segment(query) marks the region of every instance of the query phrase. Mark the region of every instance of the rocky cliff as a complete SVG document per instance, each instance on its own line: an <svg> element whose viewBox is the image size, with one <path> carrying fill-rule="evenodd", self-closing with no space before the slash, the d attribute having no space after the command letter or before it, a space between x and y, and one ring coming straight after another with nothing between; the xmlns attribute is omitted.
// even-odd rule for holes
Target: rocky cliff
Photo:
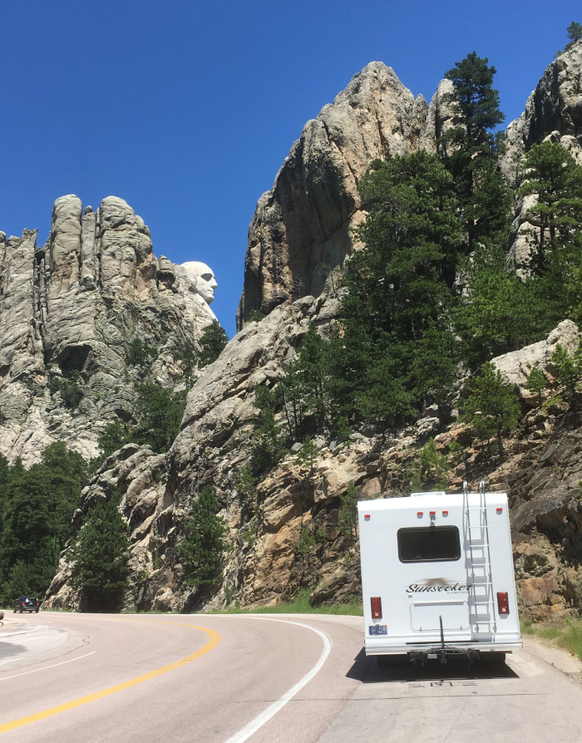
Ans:
<svg viewBox="0 0 582 743"><path fill-rule="evenodd" d="M208 484L217 489L231 547L222 588L209 605L273 603L294 596L302 586L312 589L314 602L348 599L359 592L356 543L342 523L341 510L350 482L356 486L360 498L407 495L412 472L419 467L420 452L431 436L448 463L450 490L485 478L492 489L507 490L511 496L515 559L521 607L527 617L548 618L582 610L582 539L580 407L576 400L550 402L555 389L550 360L557 343L573 349L579 341L578 329L570 322L560 324L545 341L493 360L507 381L513 385L522 405L523 421L507 444L507 454L501 464L473 439L468 426L455 422L445 428L430 408L415 424L399 430L364 426L343 442L324 435L315 439L317 454L312 467L304 467L290 451L264 479L250 487L240 477L251 456L251 422L256 413L253 388L260 383L273 387L292 360L311 322L325 337L333 327L340 303L332 285L322 289L329 266L338 265L354 246L350 230L361 218L355 185L373 158L408 153L420 147L431 149L451 116L442 100L448 84L443 82L429 106L404 88L390 69L372 62L304 131L277 176L273 190L261 198L251 227L239 321L244 326L215 363L206 368L190 392L180 433L166 456L129 444L106 461L84 492L82 511L119 489L123 495L120 507L131 528L131 584L124 601L127 608L178 610L208 605L208 599L185 585L176 548L183 538L190 500ZM503 164L507 174L531 144L545 137L548 125L566 146L578 147L580 138L579 89L582 44L551 64L519 120L509 127L509 149ZM79 599L68 583L69 567L64 559L49 591L48 606L78 606ZM524 386L534 364L544 370L550 388L542 404ZM260 322L248 321L253 308L269 314ZM524 220L518 204L515 235Z"/></svg>
<svg viewBox="0 0 582 743"><path fill-rule="evenodd" d="M313 602L346 601L360 593L357 544L341 526L340 510L350 482L356 486L359 499L408 495L411 474L419 467L421 448L434 436L438 452L448 460L450 490L460 489L464 479L475 485L484 477L492 490L505 490L510 494L519 598L523 615L539 619L567 616L572 610L582 610L582 509L579 484L582 479L580 409L562 401L542 408L525 387L528 373L535 364L551 378L550 358L558 343L573 350L579 341L578 327L566 320L544 341L494 360L507 382L513 384L523 403L523 423L507 443L507 455L501 464L487 454L486 447L476 444L466 424L454 423L444 429L432 411L414 424L398 431L369 426L351 434L348 443L317 436L315 442L318 452L312 469L300 464L292 451L252 489L244 488L239 476L250 458L250 423L256 413L253 405L255 384L276 383L312 321L325 335L333 322L339 300L325 295L305 298L275 310L260 323L251 322L229 344L219 359L205 370L190 393L181 431L168 455L155 455L150 449L129 444L105 462L83 494L83 510L118 491L123 493L120 508L131 528L131 581L124 600L127 609L187 610L208 606L271 604L294 597L301 588L310 587ZM175 549L183 536L191 498L208 484L216 488L229 533L230 551L222 590L210 601L182 583L182 569ZM79 596L69 586L70 566L64 559L49 591L48 607L79 606Z"/></svg>
<svg viewBox="0 0 582 743"><path fill-rule="evenodd" d="M429 106L422 96L415 97L400 81L392 69L379 62L373 62L356 75L331 104L325 106L315 120L307 122L299 140L295 142L277 175L272 189L259 199L249 230L243 290L237 317L239 330L248 321L254 309L267 314L278 304L321 292L328 274L358 246L353 233L363 217L356 187L373 160L408 154L421 148L434 152L436 139L450 126L451 110L445 94L453 88L447 79L441 82ZM548 136L560 142L582 161L582 95L580 85L582 62L582 43L578 43L550 64L528 101L522 116L507 127L507 150L499 163L508 180L515 184L519 162L528 149ZM525 213L531 204L518 203L514 228L512 254L521 264L527 257L525 234L532 226L525 222Z"/></svg>
<svg viewBox="0 0 582 743"><path fill-rule="evenodd" d="M43 447L59 439L88 459L97 454L97 439L109 421L131 419L137 381L153 381L170 388L184 383L180 358L182 350L197 339L211 320L205 303L184 271L166 258L154 256L150 232L142 219L121 198L107 197L96 212L73 195L61 197L54 203L50 236L44 248L36 245L36 231L25 230L21 238L0 236L0 452L11 460L20 456L26 465L38 460ZM150 350L152 363L146 379L130 362L130 347L137 340ZM66 405L66 390L76 389L75 403Z"/></svg>
<svg viewBox="0 0 582 743"><path fill-rule="evenodd" d="M450 117L449 109L442 101L442 93L449 89L450 83L443 81L429 108L422 95L415 97L400 81L392 69L379 62L372 62L356 75L331 104L325 106L316 118L306 124L299 140L295 142L277 175L272 189L259 199L249 230L243 290L237 317L239 330L248 321L254 309L266 314L283 302L321 293L329 271L341 264L354 247L353 230L363 219L356 185L374 160L409 154L421 148L434 149L435 140Z"/></svg>
<svg viewBox="0 0 582 743"><path fill-rule="evenodd" d="M533 144L538 144L548 138L554 142L558 142L571 153L578 163L582 163L582 42L578 42L568 52L561 55L549 65L527 102L523 114L508 125L506 149L500 161L500 167L510 184L515 185L519 179L520 161ZM535 195L530 195L516 202L509 255L519 270L526 266L529 255L529 244L528 237L539 225L528 221L531 217L528 212L536 202Z"/></svg>

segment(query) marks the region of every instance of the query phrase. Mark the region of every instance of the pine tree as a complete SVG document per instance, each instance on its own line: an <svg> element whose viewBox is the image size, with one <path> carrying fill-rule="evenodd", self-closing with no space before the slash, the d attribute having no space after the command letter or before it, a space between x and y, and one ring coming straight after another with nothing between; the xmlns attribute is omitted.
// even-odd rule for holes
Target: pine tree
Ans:
<svg viewBox="0 0 582 743"><path fill-rule="evenodd" d="M506 254L501 246L494 245L489 248L478 247L471 259L465 262L460 270L466 289L454 313L454 325L456 333L461 342L458 352L471 369L477 369L480 365L494 357L517 349L541 339L554 327L554 318L537 282L531 277L522 279L508 269Z"/></svg>
<svg viewBox="0 0 582 743"><path fill-rule="evenodd" d="M86 479L86 463L78 453L68 450L64 442L54 442L42 452L41 461L26 470L18 458L10 468L5 462L1 472L0 493L0 599L13 600L12 592L20 593L25 589L41 595L45 592L55 574L59 555L68 539L72 536L71 523L72 514L79 504L81 489Z"/></svg>
<svg viewBox="0 0 582 743"><path fill-rule="evenodd" d="M325 375L326 345L311 323L296 358L288 367L280 383L283 405L291 441L298 441L309 431L315 430L320 431L327 420L327 408Z"/></svg>
<svg viewBox="0 0 582 743"><path fill-rule="evenodd" d="M582 167L578 165L571 154L560 144L548 140L538 145L533 145L524 159L522 170L523 182L519 189L519 196L537 195L537 203L526 212L526 217L539 227L533 229L530 234L530 243L532 248L531 271L538 276L546 274L553 269L552 262L562 257L567 260L570 256L565 255L579 232L582 221ZM564 259L555 268L558 274L563 267Z"/></svg>
<svg viewBox="0 0 582 743"><path fill-rule="evenodd" d="M210 487L205 487L197 498L192 499L190 519L186 522L186 534L185 538L178 547L178 552L182 565L186 582L193 586L218 586L222 580L221 574L225 563L225 554L227 549L226 534L226 526L223 519L217 515L219 506L214 489Z"/></svg>
<svg viewBox="0 0 582 743"><path fill-rule="evenodd" d="M204 330L200 338L199 366L203 367L213 362L217 359L228 342L228 336L217 320L213 320Z"/></svg>
<svg viewBox="0 0 582 743"><path fill-rule="evenodd" d="M452 177L436 157L421 151L409 156L395 158L387 163L375 163L372 170L360 183L360 192L368 216L357 234L367 248L352 255L346 267L345 282L350 292L342 304L342 331L330 342L326 382L335 417L378 419L394 423L412 414L426 399L441 401L455 374L449 314L454 300L453 288L462 235Z"/></svg>
<svg viewBox="0 0 582 743"><path fill-rule="evenodd" d="M485 243L499 240L508 227L510 204L509 190L497 166L497 158L503 139L502 135L493 133L495 129L505 118L499 107L499 93L493 87L493 80L496 70L494 66L488 66L488 58L481 58L474 51L444 74L452 83L455 91L448 97L453 105L452 127L437 142L442 159L453 176L458 196L463 210L468 253L472 252L477 242Z"/></svg>
<svg viewBox="0 0 582 743"><path fill-rule="evenodd" d="M162 453L168 451L179 431L186 402L186 391L173 392L157 385L147 384L138 388L139 395L137 404L138 412L138 424L127 436L127 440L149 445L157 453Z"/></svg>
<svg viewBox="0 0 582 743"><path fill-rule="evenodd" d="M582 376L582 365L580 355L580 347L575 354L571 354L558 342L551 358L551 367L555 378L558 384L563 387L569 396L573 397L576 391L576 387Z"/></svg>
<svg viewBox="0 0 582 743"><path fill-rule="evenodd" d="M269 470L277 463L284 452L285 437L281 434L281 426L277 420L277 409L280 403L280 398L277 392L264 385L260 385L255 388L255 395L254 406L258 412L253 424L252 453L252 469L254 475L260 475Z"/></svg>
<svg viewBox="0 0 582 743"><path fill-rule="evenodd" d="M542 393L546 386L546 379L544 374L537 365L532 367L530 374L528 376L526 384L526 389L538 397L538 406L541 406L542 402Z"/></svg>
<svg viewBox="0 0 582 743"><path fill-rule="evenodd" d="M90 611L117 611L127 584L128 570L127 563L129 556L129 528L118 510L119 495L106 502L97 503L88 511L76 541L69 553L68 559L72 562L72 585L81 591L82 609Z"/></svg>
<svg viewBox="0 0 582 743"><path fill-rule="evenodd" d="M574 44L578 42L582 37L582 24L576 22L572 22L567 28L567 33L569 41L565 46L564 50L559 51L554 55L557 57L570 50Z"/></svg>
<svg viewBox="0 0 582 743"><path fill-rule="evenodd" d="M510 386L505 384L499 371L492 363L488 362L482 366L479 374L475 376L469 381L467 398L460 401L461 419L470 423L478 437L484 441L489 441L494 435L497 439L499 457L504 455L503 434L516 428L519 423L520 417L519 403Z"/></svg>

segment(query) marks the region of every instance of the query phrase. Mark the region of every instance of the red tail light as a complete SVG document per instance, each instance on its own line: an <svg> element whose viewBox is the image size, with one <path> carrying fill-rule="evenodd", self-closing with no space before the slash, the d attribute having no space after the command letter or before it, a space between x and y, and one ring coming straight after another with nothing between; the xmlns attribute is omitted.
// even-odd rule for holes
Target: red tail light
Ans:
<svg viewBox="0 0 582 743"><path fill-rule="evenodd" d="M500 615L505 615L509 614L509 610L508 593L506 592L498 592L497 594L498 610Z"/></svg>
<svg viewBox="0 0 582 743"><path fill-rule="evenodd" d="M371 597L371 601L372 619L382 619L382 612L381 597Z"/></svg>

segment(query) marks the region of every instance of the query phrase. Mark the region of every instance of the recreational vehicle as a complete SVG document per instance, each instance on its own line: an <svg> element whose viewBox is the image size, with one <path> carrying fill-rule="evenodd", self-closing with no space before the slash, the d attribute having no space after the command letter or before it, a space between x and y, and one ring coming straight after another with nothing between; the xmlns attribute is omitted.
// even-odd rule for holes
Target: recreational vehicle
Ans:
<svg viewBox="0 0 582 743"><path fill-rule="evenodd" d="M481 658L485 660L502 660L505 654L522 648L516 597L507 497L505 493L487 493L482 481L477 492L468 492L466 482L460 494L438 492L414 493L410 496L358 502L366 655L378 656L380 666L395 661L390 656L407 656L416 663L437 656L443 663L452 655L464 655L469 662Z"/></svg>

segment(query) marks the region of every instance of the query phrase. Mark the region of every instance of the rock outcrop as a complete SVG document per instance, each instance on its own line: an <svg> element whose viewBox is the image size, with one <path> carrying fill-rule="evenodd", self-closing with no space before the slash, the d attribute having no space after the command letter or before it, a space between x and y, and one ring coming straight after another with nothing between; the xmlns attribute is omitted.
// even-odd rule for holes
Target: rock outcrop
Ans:
<svg viewBox="0 0 582 743"><path fill-rule="evenodd" d="M154 357L148 379L173 388L184 382L179 358L183 347L194 344L211 318L187 273L164 257L155 258L148 227L123 199L108 196L95 213L72 194L55 200L50 237L42 249L36 245L36 231L25 230L21 238L0 236L0 452L11 460L20 456L25 465L37 461L44 446L61 439L88 459L97 454L97 438L110 420L131 418L137 380L143 375L129 363L129 348L136 339L149 346ZM75 383L82 398L75 410L63 404L62 388Z"/></svg>
<svg viewBox="0 0 582 743"><path fill-rule="evenodd" d="M563 144L581 154L582 120L582 90L580 86L580 76L582 68L582 42L578 42L567 52L556 58L546 69L538 84L526 103L525 109L520 118L510 123L507 129L507 144L505 153L501 161L501 166L509 181L515 180L517 167L521 159L533 144L538 144L552 132L556 132L559 139L566 138Z"/></svg>
<svg viewBox="0 0 582 743"><path fill-rule="evenodd" d="M451 106L445 95L453 90L450 80L441 81L429 107L422 96L415 97L399 80L392 69L379 62L372 62L356 75L345 89L312 120L306 124L299 140L295 142L277 175L272 189L260 198L249 230L243 291L237 315L238 329L242 328L255 309L267 315L276 305L308 295L319 296L328 274L359 246L353 231L364 219L356 187L373 160L408 154L421 148L434 152L436 141L451 124ZM529 147L549 136L559 141L582 163L582 95L579 82L582 71L582 41L550 64L529 100L521 117L510 124L507 131L507 147L499 165L511 184L516 185L519 162ZM531 204L519 203L514 225L511 255L518 265L524 264L528 256L527 235L533 226L526 222L525 215Z"/></svg>
<svg viewBox="0 0 582 743"><path fill-rule="evenodd" d="M353 229L361 222L362 214L357 189L358 182L374 160L409 154L421 148L435 150L435 140L450 119L449 106L443 102L443 93L449 90L450 82L443 81L429 108L423 96L415 97L400 81L392 69L379 62L372 62L353 78L346 88L312 120L307 123L276 177L273 189L260 197L249 231L243 292L237 318L239 330L249 320L253 309L268 314L276 305L305 296L320 295L329 271L341 264L354 247Z"/></svg>
<svg viewBox="0 0 582 743"><path fill-rule="evenodd" d="M179 610L239 602L246 605L273 603L293 597L302 586L313 590L313 602L347 600L359 591L357 547L339 513L351 482L361 498L401 496L409 492L411 477L420 468L420 451L434 437L438 453L447 458L449 489L459 489L466 478L473 485L485 477L490 488L510 493L515 561L521 607L525 617L548 619L582 611L582 528L579 406L573 401L544 399L545 406L528 396L524 383L534 364L543 369L551 388L551 355L558 342L573 350L579 339L578 328L566 320L545 341L493 360L524 402L522 424L506 442L506 459L497 461L482 442L474 441L469 425L456 421L446 428L431 409L415 424L399 430L365 426L343 443L322 435L314 440L318 452L312 468L304 468L291 451L261 482L251 484L241 476L252 455L251 423L256 413L254 387L264 383L273 388L293 358L311 322L326 336L333 327L339 304L332 286L324 287L325 274L355 248L351 231L363 217L355 187L372 160L435 147L435 141L452 121L445 94L451 84L443 82L429 106L404 88L390 69L373 62L313 121L309 122L278 174L273 189L260 199L250 230L239 324L242 328L215 363L206 368L190 392L180 432L167 455L155 455L149 448L127 445L105 462L83 494L83 509L119 490L123 495L120 508L131 526L131 584L125 598L125 608ZM508 151L503 164L507 174L531 144L551 131L575 151L580 138L579 83L582 44L551 64L518 123L510 126ZM207 485L215 487L232 544L221 590L210 600L184 583L177 548L184 535L191 499ZM69 567L64 559L49 592L48 606L78 606L78 597L68 584ZM75 271L68 258L72 227L59 243L64 283ZM24 368L34 364L34 337L20 347ZM260 323L249 321L253 308L268 314ZM16 310L13 325L29 328Z"/></svg>
<svg viewBox="0 0 582 743"><path fill-rule="evenodd" d="M500 160L500 166L509 183L515 186L520 182L520 162L532 145L539 144L547 139L561 144L582 165L582 89L580 83L582 76L582 41L577 43L567 52L561 55L550 64L527 102L521 117L510 123L507 129L507 139L505 151ZM530 252L529 242L539 225L529 221L531 216L528 212L536 202L534 194L518 200L512 231L510 258L518 270L526 269Z"/></svg>

